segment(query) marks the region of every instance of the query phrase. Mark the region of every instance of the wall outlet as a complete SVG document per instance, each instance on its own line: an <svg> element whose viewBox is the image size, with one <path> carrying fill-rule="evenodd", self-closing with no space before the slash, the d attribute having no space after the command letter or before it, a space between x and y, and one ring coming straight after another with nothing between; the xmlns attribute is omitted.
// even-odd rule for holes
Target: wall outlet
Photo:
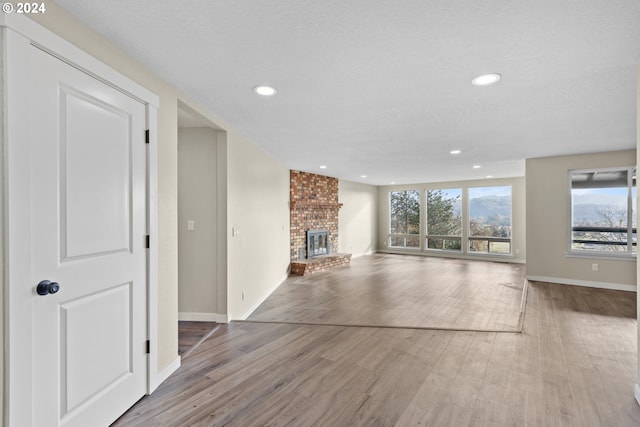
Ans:
<svg viewBox="0 0 640 427"><path fill-rule="evenodd" d="M191 220L187 220L187 230L190 231L194 231L195 229L195 221L190 219Z"/></svg>
<svg viewBox="0 0 640 427"><path fill-rule="evenodd" d="M592 266L592 271L596 272L599 271L599 265L597 263L593 263Z"/></svg>

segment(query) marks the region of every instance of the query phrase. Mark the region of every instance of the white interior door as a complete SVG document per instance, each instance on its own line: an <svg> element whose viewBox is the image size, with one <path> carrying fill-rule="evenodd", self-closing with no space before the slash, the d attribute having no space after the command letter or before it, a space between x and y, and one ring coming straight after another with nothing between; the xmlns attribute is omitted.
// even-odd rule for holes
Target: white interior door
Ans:
<svg viewBox="0 0 640 427"><path fill-rule="evenodd" d="M33 353L33 425L97 426L108 425L145 394L147 382L146 331L146 149L145 144L146 108L144 104L35 47L30 47L31 69L47 71L32 73L30 100L31 190L31 284L24 284L33 290L32 321ZM43 280L59 283L58 293L39 295L35 291L36 285Z"/></svg>

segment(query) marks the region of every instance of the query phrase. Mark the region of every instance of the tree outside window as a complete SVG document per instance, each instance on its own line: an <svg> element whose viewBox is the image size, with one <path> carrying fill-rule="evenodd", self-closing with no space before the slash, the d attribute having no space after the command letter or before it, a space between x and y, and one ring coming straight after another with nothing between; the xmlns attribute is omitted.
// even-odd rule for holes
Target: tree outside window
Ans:
<svg viewBox="0 0 640 427"><path fill-rule="evenodd" d="M390 247L411 248L420 248L420 196L418 191L412 190L406 190L404 191L392 191L390 194Z"/></svg>
<svg viewBox="0 0 640 427"><path fill-rule="evenodd" d="M426 194L427 206L427 249L457 251L461 251L462 223L461 207L462 189L437 189L435 190L427 190Z"/></svg>

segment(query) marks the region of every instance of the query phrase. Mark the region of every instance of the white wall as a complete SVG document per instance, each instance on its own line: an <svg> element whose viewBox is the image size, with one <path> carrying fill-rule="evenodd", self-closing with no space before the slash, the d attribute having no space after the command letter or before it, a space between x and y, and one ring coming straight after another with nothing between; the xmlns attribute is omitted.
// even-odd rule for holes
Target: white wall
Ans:
<svg viewBox="0 0 640 427"><path fill-rule="evenodd" d="M526 243L526 232L525 178L521 177L508 178L428 183L407 185L383 186L378 188L378 249L384 252L407 253L434 256L490 260L523 263L527 260ZM508 256L481 254L464 255L460 253L453 253L433 251L416 252L412 250L392 249L387 249L389 232L389 192L403 190L418 190L423 195L427 189L439 189L458 188L467 189L471 187L488 186L508 186L512 186L512 248L513 256ZM422 209L420 217L424 217L424 209Z"/></svg>
<svg viewBox="0 0 640 427"><path fill-rule="evenodd" d="M219 301L220 288L226 288L226 280L219 282L217 257L226 255L218 252L218 211L222 208L226 209L226 201L222 200L223 207L219 207L218 192L218 131L203 127L179 129L178 134L178 283L178 307L180 320L193 320L226 322L226 301ZM187 221L193 221L195 225L194 230L188 230ZM226 229L222 228L219 233L224 236ZM224 308L222 312L218 312L220 307Z"/></svg>
<svg viewBox="0 0 640 427"><path fill-rule="evenodd" d="M348 181L339 180L339 203L344 204L339 212L339 239L338 243L340 252L351 253L354 257L374 253L377 247L377 216L378 192L377 187Z"/></svg>
<svg viewBox="0 0 640 427"><path fill-rule="evenodd" d="M230 319L245 319L286 277L290 260L289 251L289 170L235 132L227 133L228 201L228 313ZM232 234L234 227L238 232L236 236Z"/></svg>
<svg viewBox="0 0 640 427"><path fill-rule="evenodd" d="M635 289L636 285L636 259L617 260L602 258L579 258L566 256L569 246L571 209L568 173L569 169L583 169L633 166L636 162L636 150L530 159L526 160L527 226L527 276L532 279L561 283ZM592 263L597 263L600 271L592 271Z"/></svg>

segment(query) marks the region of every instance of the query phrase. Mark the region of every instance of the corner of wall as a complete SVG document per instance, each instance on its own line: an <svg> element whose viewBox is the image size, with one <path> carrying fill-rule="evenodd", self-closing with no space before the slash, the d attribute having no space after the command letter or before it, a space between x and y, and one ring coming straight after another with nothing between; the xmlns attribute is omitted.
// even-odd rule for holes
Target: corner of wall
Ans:
<svg viewBox="0 0 640 427"><path fill-rule="evenodd" d="M217 312L224 315L228 318L228 270L228 261L227 204L228 171L227 170L227 132L223 131L216 132L217 139L216 143L217 153L217 195L218 199L217 208L218 251L217 268L217 274L218 292L217 299L218 303Z"/></svg>

